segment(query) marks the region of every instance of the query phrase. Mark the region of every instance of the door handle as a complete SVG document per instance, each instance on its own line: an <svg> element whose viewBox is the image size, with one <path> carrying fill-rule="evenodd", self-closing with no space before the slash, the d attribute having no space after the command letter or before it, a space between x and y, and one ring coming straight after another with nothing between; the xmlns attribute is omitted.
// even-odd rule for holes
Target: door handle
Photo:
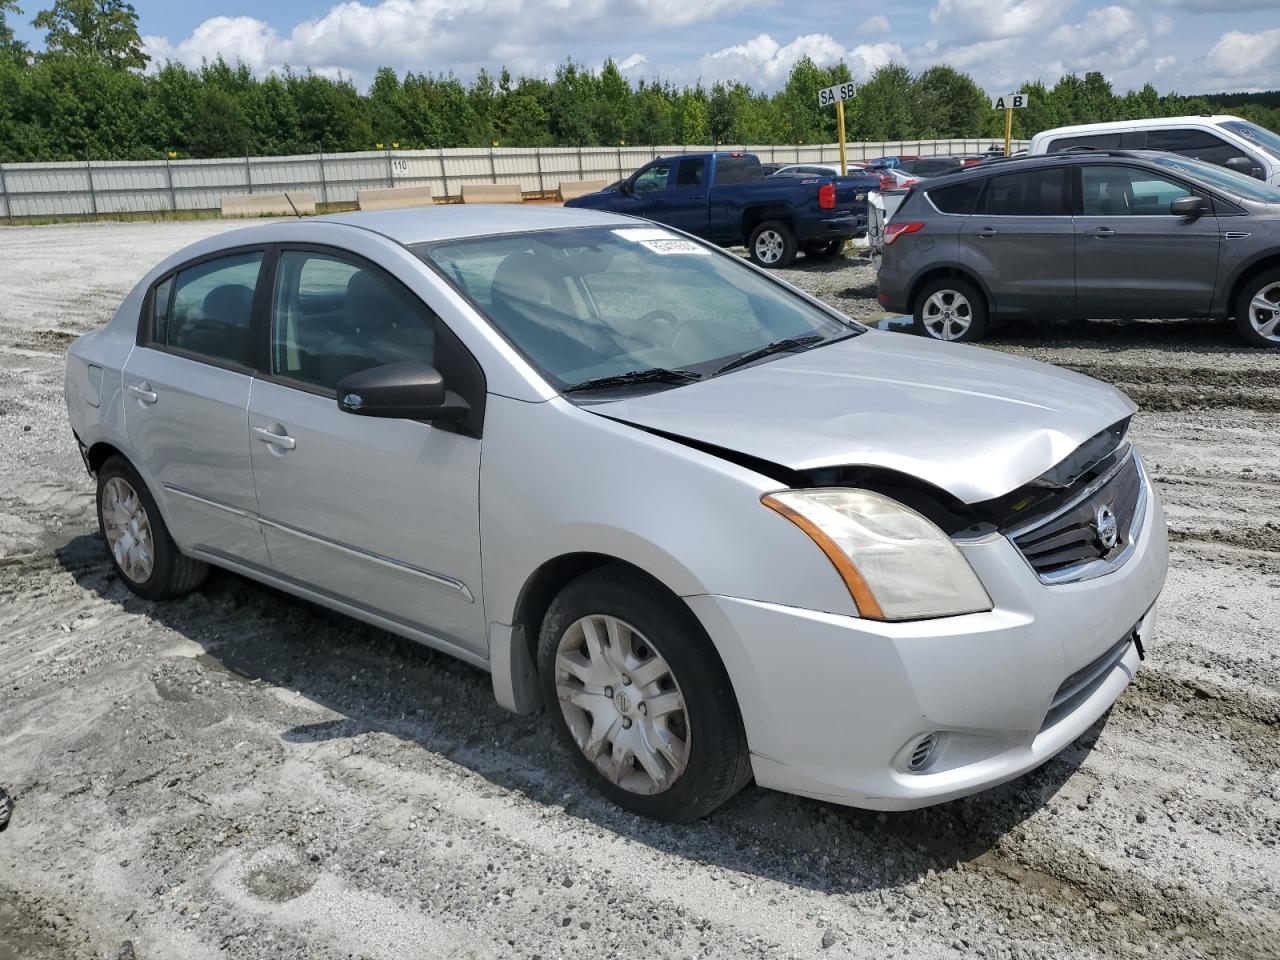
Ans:
<svg viewBox="0 0 1280 960"><path fill-rule="evenodd" d="M977 235L981 238L990 238L998 235L999 232L997 228L990 226L985 226L980 229Z"/></svg>
<svg viewBox="0 0 1280 960"><path fill-rule="evenodd" d="M296 443L295 439L283 433L277 433L266 427L253 427L253 429L259 440L279 447L286 450L291 450L296 447Z"/></svg>
<svg viewBox="0 0 1280 960"><path fill-rule="evenodd" d="M152 390L149 383L130 383L127 388L129 392L135 395L143 404L148 405L155 404L158 400L158 394Z"/></svg>
<svg viewBox="0 0 1280 960"><path fill-rule="evenodd" d="M1116 233L1114 229L1107 227L1098 227L1094 232L1094 236L1098 238L1104 238L1113 237Z"/></svg>

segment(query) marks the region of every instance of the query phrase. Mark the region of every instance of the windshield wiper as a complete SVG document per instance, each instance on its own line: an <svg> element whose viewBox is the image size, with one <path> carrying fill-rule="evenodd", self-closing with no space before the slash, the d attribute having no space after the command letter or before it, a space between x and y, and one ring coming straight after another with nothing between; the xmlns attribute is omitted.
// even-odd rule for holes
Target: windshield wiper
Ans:
<svg viewBox="0 0 1280 960"><path fill-rule="evenodd" d="M822 335L812 334L803 336L783 338L742 354L727 362L715 370L713 376L720 374L768 356L775 354L808 347L826 339Z"/></svg>
<svg viewBox="0 0 1280 960"><path fill-rule="evenodd" d="M685 370L662 368L650 368L591 379L566 387L560 392L567 393L644 383L668 383L677 384L695 381L702 378L700 374Z"/></svg>

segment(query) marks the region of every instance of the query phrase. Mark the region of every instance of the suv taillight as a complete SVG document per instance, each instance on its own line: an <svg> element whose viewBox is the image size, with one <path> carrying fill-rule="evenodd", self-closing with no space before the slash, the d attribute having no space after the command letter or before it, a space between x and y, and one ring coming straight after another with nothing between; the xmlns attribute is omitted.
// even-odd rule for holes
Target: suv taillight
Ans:
<svg viewBox="0 0 1280 960"><path fill-rule="evenodd" d="M836 186L832 183L828 183L821 186L818 192L819 206L823 209L833 209L836 205Z"/></svg>
<svg viewBox="0 0 1280 960"><path fill-rule="evenodd" d="M886 174L881 174L879 190L882 192L892 190L896 188L896 180L893 176Z"/></svg>
<svg viewBox="0 0 1280 960"><path fill-rule="evenodd" d="M883 241L885 246L892 245L900 235L913 234L922 230L925 226L925 222L890 222L885 225Z"/></svg>

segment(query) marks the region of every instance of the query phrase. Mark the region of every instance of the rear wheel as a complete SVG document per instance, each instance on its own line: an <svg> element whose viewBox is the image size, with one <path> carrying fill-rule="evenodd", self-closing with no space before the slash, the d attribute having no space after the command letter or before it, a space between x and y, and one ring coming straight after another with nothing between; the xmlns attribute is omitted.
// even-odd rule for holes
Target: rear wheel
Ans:
<svg viewBox="0 0 1280 960"><path fill-rule="evenodd" d="M1271 270L1253 279L1242 289L1235 306L1235 321L1239 332L1244 340L1254 346L1273 348L1280 347L1280 270Z"/></svg>
<svg viewBox="0 0 1280 960"><path fill-rule="evenodd" d="M917 333L939 340L954 342L971 342L983 338L988 330L988 311L982 294L970 281L946 276L929 284L917 295L914 310L915 325Z"/></svg>
<svg viewBox="0 0 1280 960"><path fill-rule="evenodd" d="M580 772L606 796L628 811L662 820L689 821L706 815L731 798L751 777L745 736L728 676L690 610L660 586L622 566L607 566L585 574L558 594L545 616L539 639L538 662L541 684L553 726Z"/></svg>
<svg viewBox="0 0 1280 960"><path fill-rule="evenodd" d="M795 260L798 250L797 241L789 225L776 219L760 223L753 231L748 241L748 250L751 260L761 266L769 268L784 268L790 266Z"/></svg>
<svg viewBox="0 0 1280 960"><path fill-rule="evenodd" d="M130 591L147 599L163 600L191 591L203 582L208 572L208 565L181 554L169 533L155 501L137 471L122 457L117 455L108 459L97 472L97 508L100 530L107 545L113 566Z"/></svg>

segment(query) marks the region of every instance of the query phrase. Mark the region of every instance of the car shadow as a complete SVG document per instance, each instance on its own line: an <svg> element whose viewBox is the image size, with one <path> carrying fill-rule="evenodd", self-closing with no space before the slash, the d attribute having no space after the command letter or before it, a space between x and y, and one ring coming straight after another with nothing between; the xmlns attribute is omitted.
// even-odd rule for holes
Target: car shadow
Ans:
<svg viewBox="0 0 1280 960"><path fill-rule="evenodd" d="M664 824L631 815L610 804L578 778L542 714L515 716L496 706L487 674L460 661L230 573L215 570L200 591L172 602L154 603L133 596L113 572L98 534L85 532L54 550L57 561L83 587L198 644L206 652L196 658L202 667L248 682L294 691L338 715L333 719L288 727L279 736L288 743L352 740L370 733L387 733L467 768L496 785L669 854L766 879L832 893L870 891L911 883L929 874L986 857L1008 831L1050 803L1088 755L1106 721L1105 717L1048 763L1023 778L969 798L913 812L880 814L786 795L751 785L710 817L692 824Z"/></svg>

